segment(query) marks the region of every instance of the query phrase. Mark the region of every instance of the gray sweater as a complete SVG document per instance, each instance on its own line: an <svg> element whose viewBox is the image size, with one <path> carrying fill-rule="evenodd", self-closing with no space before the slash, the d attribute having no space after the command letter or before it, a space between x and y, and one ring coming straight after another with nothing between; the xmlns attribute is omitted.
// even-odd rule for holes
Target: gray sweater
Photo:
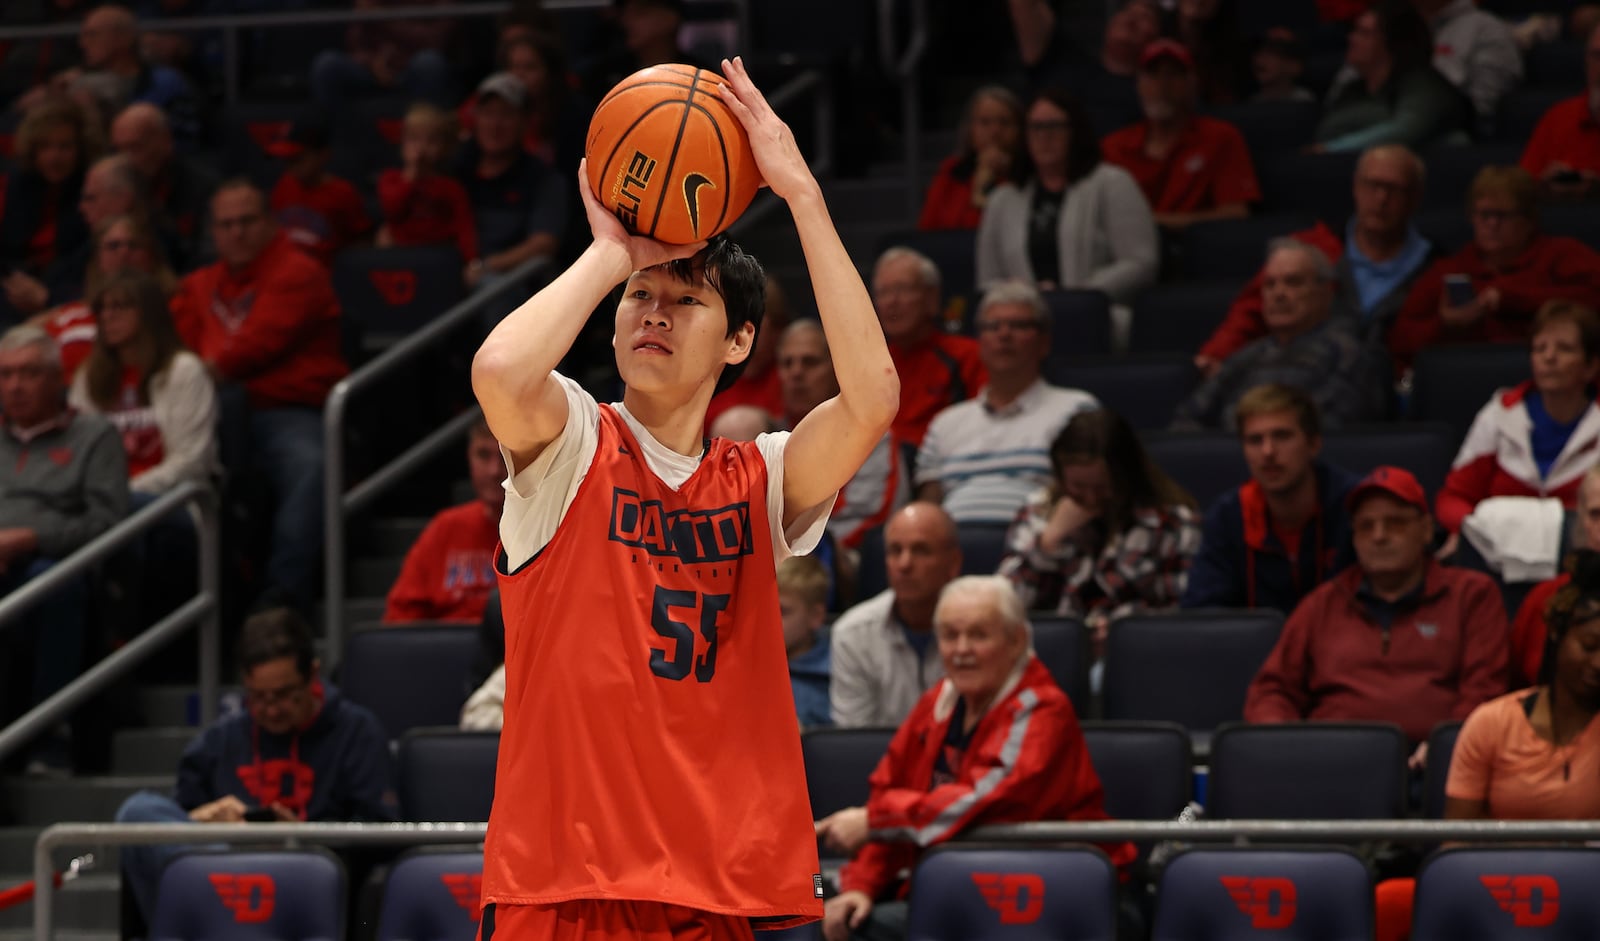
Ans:
<svg viewBox="0 0 1600 941"><path fill-rule="evenodd" d="M37 537L39 556L60 560L110 528L127 514L128 502L128 472L123 444L112 426L102 417L64 412L59 421L24 443L9 426L0 432L0 527L33 529Z"/></svg>

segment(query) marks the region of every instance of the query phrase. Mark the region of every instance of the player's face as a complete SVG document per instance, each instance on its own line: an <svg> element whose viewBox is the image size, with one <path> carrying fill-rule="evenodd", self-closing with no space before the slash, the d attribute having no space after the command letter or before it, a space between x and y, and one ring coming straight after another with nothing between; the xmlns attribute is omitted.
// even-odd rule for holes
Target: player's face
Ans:
<svg viewBox="0 0 1600 941"><path fill-rule="evenodd" d="M664 266L635 272L627 282L616 316L613 342L619 373L629 390L666 395L685 402L703 387L707 402L724 366L742 361L749 354L755 327L747 323L731 337L727 336L728 321L724 301L707 280L696 284L674 279Z"/></svg>
<svg viewBox="0 0 1600 941"><path fill-rule="evenodd" d="M985 597L963 594L948 598L942 604L935 627L937 644L945 673L958 693L972 705L986 705L1003 686L1024 649L1024 633L1003 624L993 603Z"/></svg>
<svg viewBox="0 0 1600 941"><path fill-rule="evenodd" d="M490 507L497 514L503 508L505 493L502 483L506 473L506 468L496 440L491 434L473 433L469 441L468 456L470 480L478 500Z"/></svg>
<svg viewBox="0 0 1600 941"><path fill-rule="evenodd" d="M256 665L243 678L243 689L246 706L253 720L262 730L275 735L282 735L304 727L315 713L318 703L311 693L309 679L301 673L292 657L283 657Z"/></svg>

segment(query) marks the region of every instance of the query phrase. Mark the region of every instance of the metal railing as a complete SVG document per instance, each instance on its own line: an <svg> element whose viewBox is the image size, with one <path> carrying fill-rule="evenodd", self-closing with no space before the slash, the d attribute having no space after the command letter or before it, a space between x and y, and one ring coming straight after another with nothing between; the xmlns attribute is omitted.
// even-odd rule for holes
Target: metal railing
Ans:
<svg viewBox="0 0 1600 941"><path fill-rule="evenodd" d="M905 196L909 218L915 219L920 209L923 195L920 170L921 99L920 64L929 44L929 24L927 0L907 0L911 19L910 30L902 49L896 41L896 0L878 0L879 54L885 74L899 81L901 96Z"/></svg>
<svg viewBox="0 0 1600 941"><path fill-rule="evenodd" d="M1055 843L1151 842L1171 839L1192 842L1239 841L1349 843L1376 841L1428 844L1448 842L1587 842L1600 840L1600 821L1508 821L1342 820L1327 821L1239 820L1185 823L1166 821L1039 822L981 827L963 836L962 842ZM150 844L195 844L202 843L375 846L401 846L482 842L488 826L483 823L400 823L170 824L56 824L42 831L34 846L35 911L34 941L50 941L55 891L52 886L54 854L59 849Z"/></svg>
<svg viewBox="0 0 1600 941"><path fill-rule="evenodd" d="M197 622L199 626L199 686L201 722L206 724L215 719L219 681L220 540L217 496L210 487L189 481L174 488L0 600L0 631L63 587L70 591L69 583L143 535L169 515L192 506L198 541L198 589L192 598L0 731L0 760L21 747L52 726L64 720L75 708L166 646Z"/></svg>

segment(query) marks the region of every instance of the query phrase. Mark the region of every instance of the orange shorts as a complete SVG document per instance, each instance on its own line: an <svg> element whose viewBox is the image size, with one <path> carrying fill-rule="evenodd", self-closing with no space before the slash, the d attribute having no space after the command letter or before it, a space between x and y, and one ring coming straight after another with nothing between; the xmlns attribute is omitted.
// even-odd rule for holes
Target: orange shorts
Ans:
<svg viewBox="0 0 1600 941"><path fill-rule="evenodd" d="M550 905L488 905L484 907L478 941L753 941L753 930L747 917L721 914L657 902L581 899Z"/></svg>

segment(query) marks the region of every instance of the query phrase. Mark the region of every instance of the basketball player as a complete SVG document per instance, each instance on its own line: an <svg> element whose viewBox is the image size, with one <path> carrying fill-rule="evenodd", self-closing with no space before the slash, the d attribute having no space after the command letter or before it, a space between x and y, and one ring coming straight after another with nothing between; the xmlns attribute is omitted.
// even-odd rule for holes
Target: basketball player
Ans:
<svg viewBox="0 0 1600 941"><path fill-rule="evenodd" d="M793 138L737 61L723 61L724 99L746 128L764 182L789 205L805 253L841 390L792 430L744 443L702 439L705 411L715 388L732 383L754 343L765 291L761 266L726 240L676 247L628 235L578 175L593 241L573 265L496 327L473 360L473 386L509 467L498 567L507 626L505 717L483 875L482 941L751 938L753 924L776 929L821 917L821 883L790 692L774 574L778 561L816 546L837 493L885 433L899 404L898 383L872 304ZM625 389L621 403L601 405L554 369L598 304L625 279L612 342Z"/></svg>

